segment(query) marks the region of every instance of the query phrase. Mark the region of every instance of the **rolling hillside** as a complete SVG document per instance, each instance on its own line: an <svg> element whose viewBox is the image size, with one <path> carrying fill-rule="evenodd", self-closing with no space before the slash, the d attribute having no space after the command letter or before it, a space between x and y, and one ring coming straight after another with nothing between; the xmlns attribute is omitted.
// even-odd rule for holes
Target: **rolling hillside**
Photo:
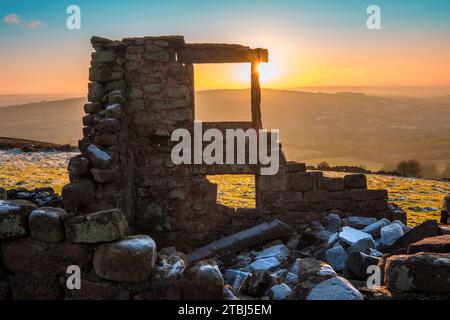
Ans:
<svg viewBox="0 0 450 320"><path fill-rule="evenodd" d="M424 98L418 97L394 97L370 96L358 93L348 93L328 94L264 89L262 95L263 127L280 129L281 139L285 152L289 159L311 163L315 163L325 160L332 164L363 164L374 170L383 168L390 169L399 161L415 158L428 165L436 165L439 172L450 166L450 96ZM81 134L81 120L85 99L81 98L28 104L0 108L0 136L45 141L62 144L69 143L75 145ZM208 121L217 120L227 120L234 121L250 119L250 90L215 90L196 92L196 119Z"/></svg>

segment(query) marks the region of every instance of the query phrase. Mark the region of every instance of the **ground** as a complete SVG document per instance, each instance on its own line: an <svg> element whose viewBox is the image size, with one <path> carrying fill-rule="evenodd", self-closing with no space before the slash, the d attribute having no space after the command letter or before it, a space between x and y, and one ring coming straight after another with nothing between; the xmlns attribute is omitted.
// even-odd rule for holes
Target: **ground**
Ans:
<svg viewBox="0 0 450 320"><path fill-rule="evenodd" d="M71 152L39 152L27 153L16 149L12 150L0 150L0 186L7 189L16 188L32 188L52 186L59 194L63 186L68 183L67 162L77 153ZM408 215L408 224L415 225L427 219L439 219L444 197L450 193L450 183L439 181L379 175L367 175L369 189L388 189L390 201L400 206ZM255 207L255 200L254 177L250 175L224 175L222 176L209 176L210 181L218 184L218 202L233 207ZM344 173L330 172L325 172L324 175L337 177L345 175Z"/></svg>

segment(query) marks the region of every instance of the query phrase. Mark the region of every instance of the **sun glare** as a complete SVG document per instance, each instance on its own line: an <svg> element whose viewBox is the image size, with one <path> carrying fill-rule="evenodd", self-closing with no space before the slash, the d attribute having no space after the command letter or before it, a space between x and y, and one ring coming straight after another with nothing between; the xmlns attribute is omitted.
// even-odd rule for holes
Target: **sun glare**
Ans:
<svg viewBox="0 0 450 320"><path fill-rule="evenodd" d="M258 65L258 70L260 77L260 82L262 85L273 84L277 80L279 76L279 72L275 66L269 62L270 63L262 63ZM250 85L251 69L250 65L247 64L243 64L234 70L235 80L240 83Z"/></svg>

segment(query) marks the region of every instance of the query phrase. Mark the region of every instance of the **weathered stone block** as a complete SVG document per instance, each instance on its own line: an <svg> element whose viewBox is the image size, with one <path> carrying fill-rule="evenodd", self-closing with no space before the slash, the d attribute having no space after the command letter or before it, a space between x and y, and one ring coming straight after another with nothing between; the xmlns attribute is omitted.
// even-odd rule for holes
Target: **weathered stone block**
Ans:
<svg viewBox="0 0 450 320"><path fill-rule="evenodd" d="M103 50L101 51L93 52L91 55L92 59L98 62L107 63L115 61L116 57L114 53L110 51L103 51Z"/></svg>
<svg viewBox="0 0 450 320"><path fill-rule="evenodd" d="M93 102L100 102L102 101L105 94L104 87L99 83L97 82L93 82L88 84L88 101Z"/></svg>
<svg viewBox="0 0 450 320"><path fill-rule="evenodd" d="M66 221L65 226L65 233L68 241L76 243L94 243L114 241L124 236L128 230L128 225L126 220L120 209L114 209L110 210L102 211L83 216L79 216Z"/></svg>
<svg viewBox="0 0 450 320"><path fill-rule="evenodd" d="M90 171L89 170L90 163L88 159L82 155L80 155L73 157L69 162L68 167L68 171L72 174L77 176L81 176L86 174Z"/></svg>
<svg viewBox="0 0 450 320"><path fill-rule="evenodd" d="M304 192L304 199L305 201L316 202L320 202L327 201L329 198L329 191L325 190L311 190Z"/></svg>
<svg viewBox="0 0 450 320"><path fill-rule="evenodd" d="M217 267L206 264L199 264L187 271L182 285L183 298L191 300L219 300L223 299L223 291L224 281L221 273Z"/></svg>
<svg viewBox="0 0 450 320"><path fill-rule="evenodd" d="M31 211L38 207L32 203L28 201L22 200L12 200L6 201L0 200L0 240L8 240L20 238L26 236L28 233L28 216Z"/></svg>
<svg viewBox="0 0 450 320"><path fill-rule="evenodd" d="M77 208L88 205L95 199L95 191L96 189L94 183L90 180L83 180L76 182L72 182L64 186L62 190L62 196L66 207L67 205L70 209Z"/></svg>
<svg viewBox="0 0 450 320"><path fill-rule="evenodd" d="M291 174L287 174L287 188L288 190L297 191L307 191L313 188L314 184L315 184L316 176L308 173L295 173Z"/></svg>
<svg viewBox="0 0 450 320"><path fill-rule="evenodd" d="M360 201L375 200L381 200L388 199L388 195L387 190L375 190L357 189L353 189L349 192L351 193L351 198L354 200Z"/></svg>
<svg viewBox="0 0 450 320"><path fill-rule="evenodd" d="M114 243L108 243L100 245L94 256L94 268L97 276L104 279L116 281L124 281L137 282L149 280L150 276L155 264L156 256L156 244L150 237L143 235L129 237Z"/></svg>
<svg viewBox="0 0 450 320"><path fill-rule="evenodd" d="M117 168L103 169L104 170L93 168L90 171L95 181L99 183L107 183L116 181L118 178L119 173Z"/></svg>
<svg viewBox="0 0 450 320"><path fill-rule="evenodd" d="M115 133L119 131L120 129L120 121L116 119L112 118L104 118L106 119L102 119L97 125L96 128L98 132L103 133Z"/></svg>
<svg viewBox="0 0 450 320"><path fill-rule="evenodd" d="M318 180L318 188L324 190L334 191L338 191L343 190L345 186L343 178L333 178L323 177L319 179Z"/></svg>
<svg viewBox="0 0 450 320"><path fill-rule="evenodd" d="M104 151L100 149L100 148L93 144L91 144L86 148L87 155L94 168L103 169L107 168L111 163L112 159L111 155Z"/></svg>
<svg viewBox="0 0 450 320"><path fill-rule="evenodd" d="M98 113L102 111L103 109L103 103L101 102L94 102L92 103L88 103L84 105L84 109L85 113L89 114Z"/></svg>
<svg viewBox="0 0 450 320"><path fill-rule="evenodd" d="M49 242L56 242L64 240L64 229L63 224L68 215L64 209L58 208L44 207L40 207L40 208L33 210L29 216L29 224L31 235L33 239L38 240Z"/></svg>
<svg viewBox="0 0 450 320"><path fill-rule="evenodd" d="M22 239L17 241L4 244L2 248L3 258L3 263L6 268L12 272L17 273L29 273L38 276L53 276L57 274L65 275L68 265L78 265L81 269L91 261L92 255L90 248L65 242L46 242L29 239Z"/></svg>
<svg viewBox="0 0 450 320"><path fill-rule="evenodd" d="M95 82L106 82L110 80L111 78L111 68L107 66L98 65L89 68L89 80Z"/></svg>
<svg viewBox="0 0 450 320"><path fill-rule="evenodd" d="M450 254L446 253L418 253L414 255L395 255L387 258L385 270L385 279L388 289L392 291L422 291L434 293L450 293Z"/></svg>
<svg viewBox="0 0 450 320"><path fill-rule="evenodd" d="M95 136L95 143L100 146L106 148L117 145L118 141L118 137L116 134L112 133L100 133Z"/></svg>
<svg viewBox="0 0 450 320"><path fill-rule="evenodd" d="M104 113L105 117L108 118L114 118L119 120L123 118L125 114L125 113L122 106L119 104L117 103L106 106Z"/></svg>
<svg viewBox="0 0 450 320"><path fill-rule="evenodd" d="M389 252L395 252L403 248L407 248L411 244L419 241L425 238L437 236L442 235L438 224L436 220L427 220L406 233L400 238L391 245L388 249Z"/></svg>
<svg viewBox="0 0 450 320"><path fill-rule="evenodd" d="M353 174L351 175L346 175L344 178L344 180L346 187L351 188L356 188L367 189L367 179L365 175L363 174Z"/></svg>
<svg viewBox="0 0 450 320"><path fill-rule="evenodd" d="M450 253L450 234L439 236L433 237L429 237L409 245L408 250L408 254L414 254L420 252L448 253Z"/></svg>
<svg viewBox="0 0 450 320"><path fill-rule="evenodd" d="M365 201L359 201L358 204L359 210L363 213L367 213L381 211L388 209L388 204L387 200L369 200Z"/></svg>
<svg viewBox="0 0 450 320"><path fill-rule="evenodd" d="M284 173L291 173L302 172L306 172L306 167L305 163L292 162L288 162L283 165L283 169Z"/></svg>

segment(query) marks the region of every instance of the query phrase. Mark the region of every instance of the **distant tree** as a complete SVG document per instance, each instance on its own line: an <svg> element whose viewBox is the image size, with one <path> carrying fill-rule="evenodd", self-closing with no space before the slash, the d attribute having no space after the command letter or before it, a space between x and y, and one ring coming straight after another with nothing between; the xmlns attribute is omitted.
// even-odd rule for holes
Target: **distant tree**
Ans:
<svg viewBox="0 0 450 320"><path fill-rule="evenodd" d="M420 163L416 160L410 160L406 161L401 161L397 166L397 167L396 171L399 173L408 175L416 177L418 177L422 171Z"/></svg>
<svg viewBox="0 0 450 320"><path fill-rule="evenodd" d="M326 162L324 161L322 162L317 165L317 169L320 170L329 170L331 168L329 164Z"/></svg>

